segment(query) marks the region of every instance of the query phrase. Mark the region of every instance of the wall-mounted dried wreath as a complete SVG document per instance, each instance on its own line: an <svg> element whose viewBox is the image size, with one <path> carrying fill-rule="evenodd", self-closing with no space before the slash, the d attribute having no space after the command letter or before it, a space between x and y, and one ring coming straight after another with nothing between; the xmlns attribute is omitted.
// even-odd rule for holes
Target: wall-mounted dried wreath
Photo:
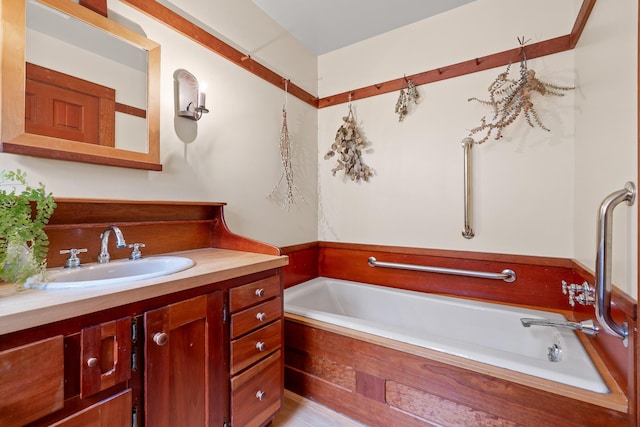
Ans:
<svg viewBox="0 0 640 427"><path fill-rule="evenodd" d="M534 70L528 69L524 47L526 43L524 38L518 38L522 52L519 77L517 80L509 79L510 63L502 74L501 72L488 89L490 96L489 100L482 100L475 97L469 98L468 101L477 101L485 105L491 106L493 110L493 116L488 122L486 116L481 118L481 125L470 130L470 137L484 132L484 136L475 142L479 144L488 140L495 130L494 140L500 139L505 128L516 120L519 115L523 114L528 124L532 127L537 126L546 131L551 131L542 122L533 104L532 97L534 92L544 95L565 96L559 91L566 91L574 89L573 87L565 87L547 83L538 79Z"/></svg>
<svg viewBox="0 0 640 427"><path fill-rule="evenodd" d="M324 156L325 161L337 154L337 166L331 170L334 177L338 171L344 170L344 176L349 176L352 181L368 180L373 174L373 170L362 161L362 151L367 144L360 134L352 111L351 104L349 104L349 112L347 116L343 117L344 122L336 132L335 140L330 149Z"/></svg>
<svg viewBox="0 0 640 427"><path fill-rule="evenodd" d="M405 78L407 84L407 88L401 88L398 100L395 107L395 111L399 117L399 121L403 121L404 117L408 114L409 109L409 105L412 103L417 105L419 103L420 97L416 87L411 80Z"/></svg>

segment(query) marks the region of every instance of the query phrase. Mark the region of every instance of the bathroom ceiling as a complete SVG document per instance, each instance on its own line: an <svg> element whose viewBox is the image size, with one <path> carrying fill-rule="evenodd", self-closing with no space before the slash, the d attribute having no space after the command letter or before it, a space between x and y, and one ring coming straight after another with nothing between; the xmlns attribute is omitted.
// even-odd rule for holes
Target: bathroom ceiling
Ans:
<svg viewBox="0 0 640 427"><path fill-rule="evenodd" d="M278 0L252 0L255 4L308 48L318 55L323 54L435 15L471 2L476 0Z"/></svg>

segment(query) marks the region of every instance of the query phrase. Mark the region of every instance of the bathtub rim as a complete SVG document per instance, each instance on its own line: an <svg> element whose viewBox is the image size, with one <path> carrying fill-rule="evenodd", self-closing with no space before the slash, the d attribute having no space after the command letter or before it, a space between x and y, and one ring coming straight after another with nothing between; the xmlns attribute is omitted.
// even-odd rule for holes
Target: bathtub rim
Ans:
<svg viewBox="0 0 640 427"><path fill-rule="evenodd" d="M284 311L285 321L290 321L314 328L346 336L353 339L367 342L387 348L404 352L452 366L490 376L540 390L546 392L570 398L623 413L629 413L629 406L627 397L606 367L604 362L591 344L581 334L577 334L584 347L610 391L609 393L599 393L503 368L446 353L359 331L291 313Z"/></svg>

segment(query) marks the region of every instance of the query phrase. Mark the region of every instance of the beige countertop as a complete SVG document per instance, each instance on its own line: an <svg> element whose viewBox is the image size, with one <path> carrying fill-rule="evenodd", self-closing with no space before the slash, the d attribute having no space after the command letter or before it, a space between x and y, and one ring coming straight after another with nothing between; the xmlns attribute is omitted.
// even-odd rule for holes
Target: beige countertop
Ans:
<svg viewBox="0 0 640 427"><path fill-rule="evenodd" d="M196 264L187 270L160 277L123 284L99 286L83 288L47 290L33 289L18 290L10 284L0 284L0 335L50 323L151 298L222 281L287 265L289 259L285 256L277 256L213 248L170 253L194 259Z"/></svg>

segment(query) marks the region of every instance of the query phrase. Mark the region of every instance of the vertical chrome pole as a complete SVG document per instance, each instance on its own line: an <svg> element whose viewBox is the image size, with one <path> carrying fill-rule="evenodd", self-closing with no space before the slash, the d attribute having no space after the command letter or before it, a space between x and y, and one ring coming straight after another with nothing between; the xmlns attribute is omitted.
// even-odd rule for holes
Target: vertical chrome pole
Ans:
<svg viewBox="0 0 640 427"><path fill-rule="evenodd" d="M621 338L627 346L628 327L626 322L621 325L617 324L613 319L611 315L611 271L612 265L611 258L612 244L611 240L612 230L612 219L613 211L618 204L625 202L629 205L633 205L636 197L636 192L635 185L631 182L627 182L624 189L613 193L606 197L600 206L598 218L597 245L597 249L595 279L595 305L596 317L601 325L607 332Z"/></svg>
<svg viewBox="0 0 640 427"><path fill-rule="evenodd" d="M464 228L462 232L462 236L467 239L470 239L474 237L474 233L472 228L473 216L472 184L472 148L474 141L472 138L468 137L462 140L462 145L464 152Z"/></svg>

